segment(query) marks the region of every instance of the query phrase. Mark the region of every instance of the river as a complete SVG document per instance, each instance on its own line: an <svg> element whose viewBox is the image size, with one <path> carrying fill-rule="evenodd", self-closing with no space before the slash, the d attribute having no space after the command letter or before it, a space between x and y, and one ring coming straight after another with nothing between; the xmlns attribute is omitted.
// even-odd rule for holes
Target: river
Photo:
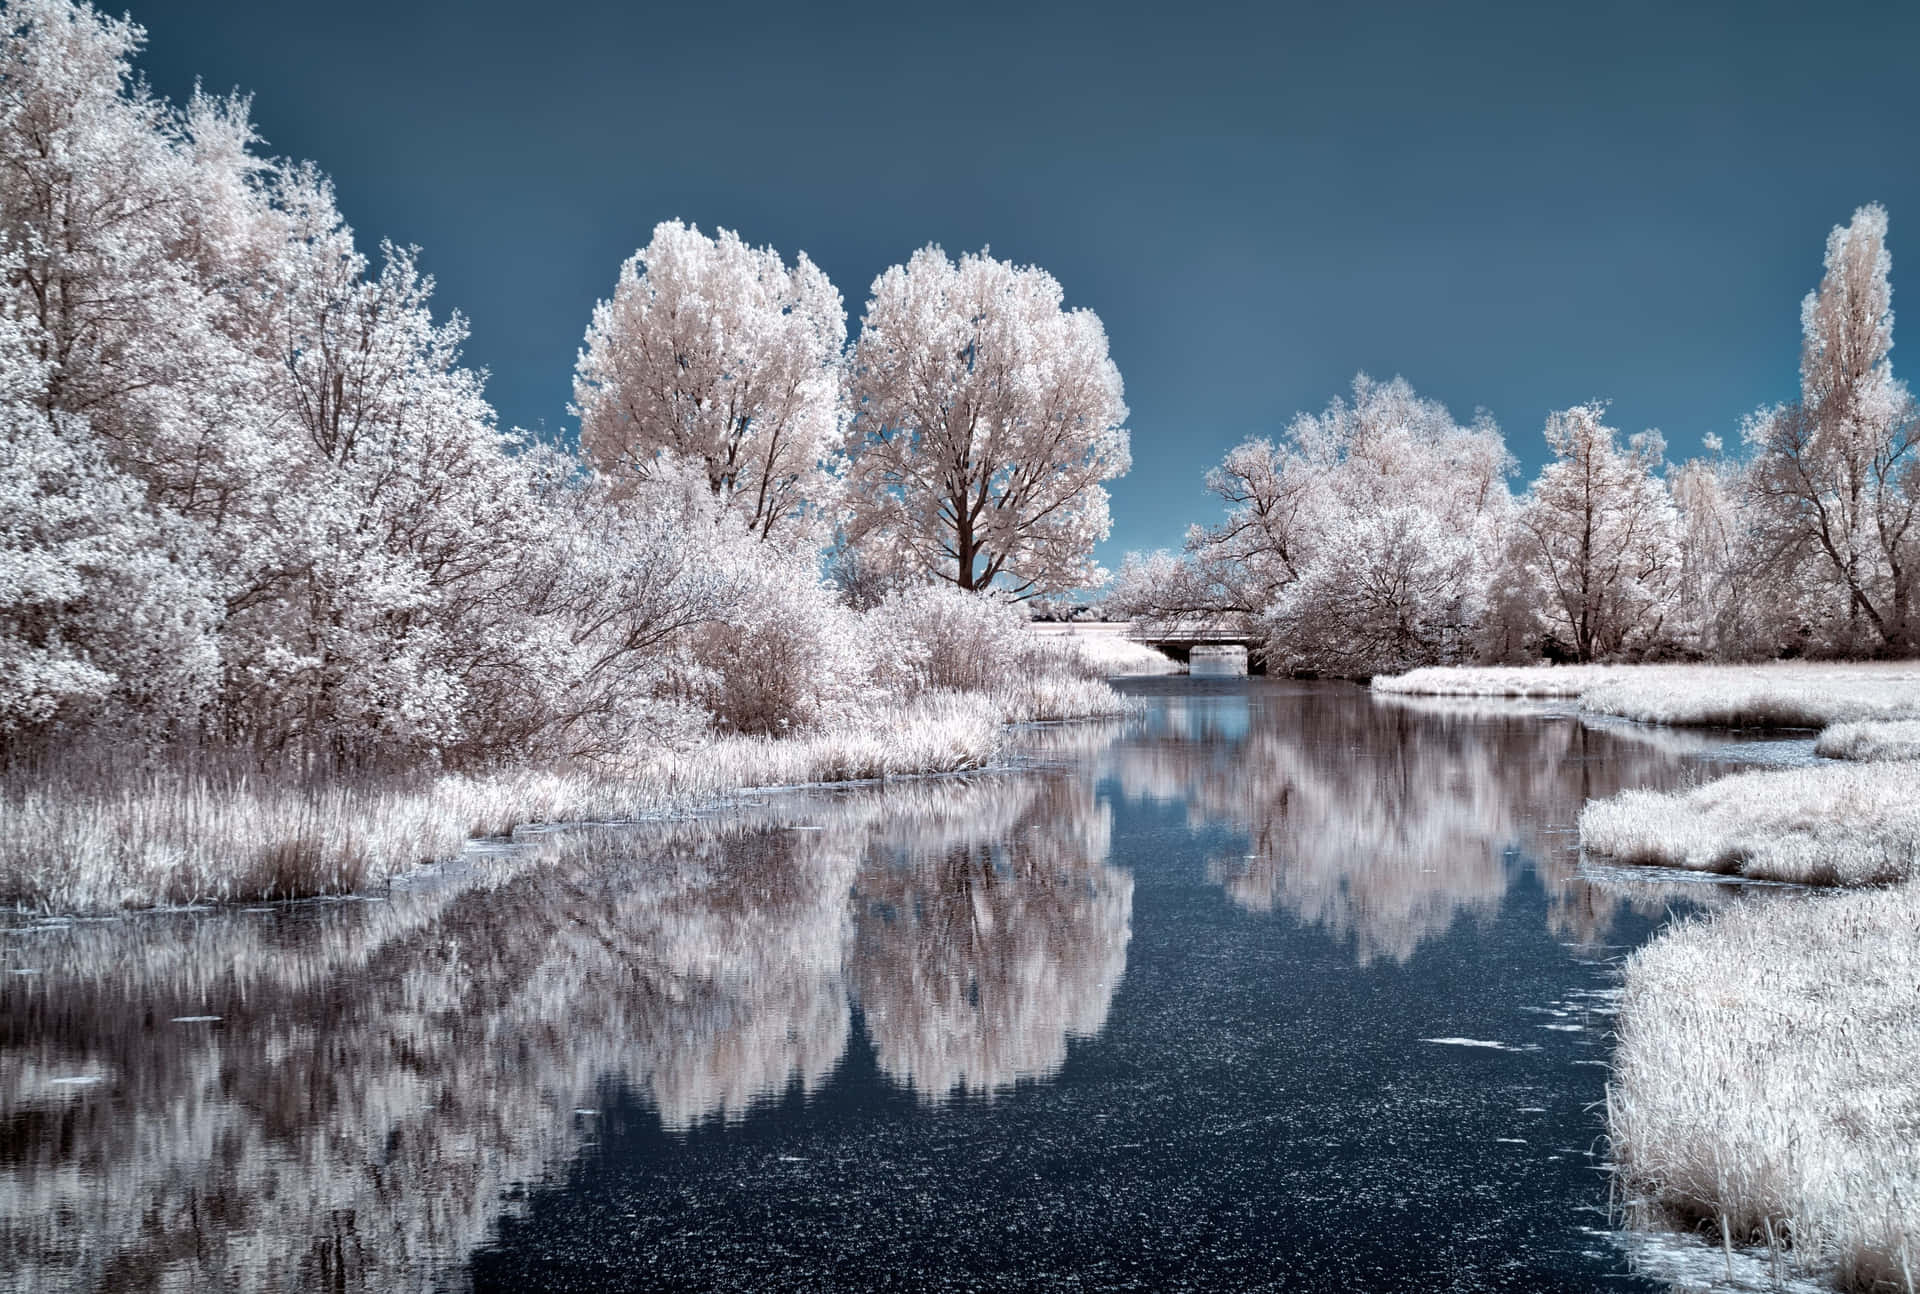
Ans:
<svg viewBox="0 0 1920 1294"><path fill-rule="evenodd" d="M696 821L534 833L360 899L86 921L17 920L0 932L0 1290L1012 1289L1569 1290L1665 1288L1634 1273L1610 1225L1601 1112L1618 960L1677 912L1725 896L1725 887L1613 884L1581 869L1571 830L1584 799L1630 786L1676 786L1750 750L1713 735L1608 725L1511 706L1388 701L1348 685L1178 678L1128 683L1146 707L1139 720L1023 729L1012 770L841 790L768 793Z"/></svg>

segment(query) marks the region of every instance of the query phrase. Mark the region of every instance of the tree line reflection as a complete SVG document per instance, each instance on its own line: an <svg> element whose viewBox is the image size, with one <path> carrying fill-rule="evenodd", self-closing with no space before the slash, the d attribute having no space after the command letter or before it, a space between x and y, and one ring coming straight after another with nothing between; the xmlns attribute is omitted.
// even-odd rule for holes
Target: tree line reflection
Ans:
<svg viewBox="0 0 1920 1294"><path fill-rule="evenodd" d="M826 1083L847 1051L855 999L884 1072L928 1102L1051 1075L1065 1060L1068 1039L1099 1032L1125 967L1132 881L1109 865L1110 815L1085 778L1023 775L762 806L704 822L554 833L523 857L481 858L437 884L371 901L12 930L4 947L16 973L0 979L0 1251L9 1255L0 1288L437 1289L491 1231L505 1195L558 1169L592 1132L594 1102L621 1085L650 1099L668 1131L745 1116L757 1102Z"/></svg>
<svg viewBox="0 0 1920 1294"><path fill-rule="evenodd" d="M1616 888L1596 885L1581 875L1571 827L1587 799L1629 787L1667 785L1685 776L1686 757L1709 750L1715 739L1702 734L1625 725L1598 727L1509 703L1433 702L1322 688L1295 690L1282 699L1257 691L1242 697L1167 701L1154 709L1147 733L1110 745L1103 754L1104 771L1128 798L1181 805L1191 828L1229 826L1246 846L1217 852L1207 862L1208 875L1241 909L1256 913L1283 911L1349 945L1358 963L1401 962L1460 919L1489 918L1500 909L1524 859L1547 889L1550 932L1572 943L1602 941L1627 898ZM1643 889L1630 900L1635 910L1659 912L1663 894Z"/></svg>

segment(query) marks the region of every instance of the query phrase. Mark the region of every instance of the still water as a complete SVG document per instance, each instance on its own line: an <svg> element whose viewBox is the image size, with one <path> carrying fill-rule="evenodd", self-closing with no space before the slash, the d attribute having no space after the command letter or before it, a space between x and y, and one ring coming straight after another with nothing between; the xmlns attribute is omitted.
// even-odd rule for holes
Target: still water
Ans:
<svg viewBox="0 0 1920 1294"><path fill-rule="evenodd" d="M699 822L553 832L517 849L486 850L374 899L89 922L17 923L0 933L0 1289L1006 1289L1569 1290L1662 1288L1633 1273L1609 1226L1600 1114L1617 960L1713 886L1618 888L1580 870L1571 830L1584 799L1628 786L1681 784L1737 750L1708 735L1609 726L1513 708L1389 702L1347 685L1177 678L1129 685L1148 711L1129 723L1027 729L1014 771L835 792L773 794Z"/></svg>

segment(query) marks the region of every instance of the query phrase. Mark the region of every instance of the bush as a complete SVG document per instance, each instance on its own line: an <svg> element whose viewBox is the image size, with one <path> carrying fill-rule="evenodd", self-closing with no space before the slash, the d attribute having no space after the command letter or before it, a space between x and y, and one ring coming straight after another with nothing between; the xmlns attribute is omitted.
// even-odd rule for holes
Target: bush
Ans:
<svg viewBox="0 0 1920 1294"><path fill-rule="evenodd" d="M872 640L876 646L875 677L884 685L910 694L931 690L991 691L1005 685L1050 654L1035 641L1019 608L990 594L972 593L947 585L929 585L889 595L867 615Z"/></svg>
<svg viewBox="0 0 1920 1294"><path fill-rule="evenodd" d="M864 618L840 604L812 572L791 561L771 560L762 552L762 562L747 576L744 596L724 621L706 626L695 635L692 655L698 670L697 698L723 731L767 735L818 728L847 717L871 695L871 670Z"/></svg>

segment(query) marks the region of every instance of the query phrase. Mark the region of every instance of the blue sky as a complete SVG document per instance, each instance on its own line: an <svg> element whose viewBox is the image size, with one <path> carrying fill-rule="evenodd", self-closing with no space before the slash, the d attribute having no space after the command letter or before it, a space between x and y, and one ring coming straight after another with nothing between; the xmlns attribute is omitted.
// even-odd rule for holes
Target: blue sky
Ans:
<svg viewBox="0 0 1920 1294"><path fill-rule="evenodd" d="M593 304L658 220L675 216L814 258L840 287L856 325L874 275L929 241L1043 265L1105 321L1131 406L1135 470L1115 486L1110 566L1128 549L1177 545L1186 523L1215 515L1200 480L1227 448L1343 391L1356 370L1403 376L1463 417L1487 407L1531 476L1548 410L1600 396L1626 431L1658 425L1681 456L1797 385L1798 299L1816 282L1825 231L1868 200L1890 208L1896 311L1920 247L1920 6L1888 4L865 5L737 4L264 3L260 0L125 0L151 34L142 69L161 93L246 89L269 149L327 169L363 242L416 242L439 283L438 306L470 317L469 361L487 368L503 422L565 435L572 363Z"/></svg>

